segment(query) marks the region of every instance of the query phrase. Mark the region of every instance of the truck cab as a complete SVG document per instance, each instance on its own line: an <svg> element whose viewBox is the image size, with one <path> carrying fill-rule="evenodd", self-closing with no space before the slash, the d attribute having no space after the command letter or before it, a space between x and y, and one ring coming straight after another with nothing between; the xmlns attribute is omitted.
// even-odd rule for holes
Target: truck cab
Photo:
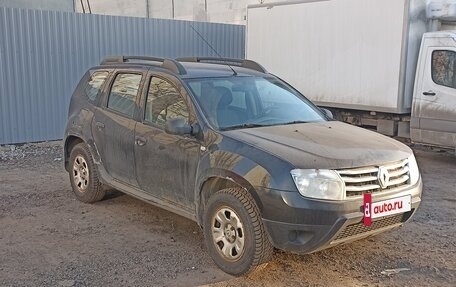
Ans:
<svg viewBox="0 0 456 287"><path fill-rule="evenodd" d="M451 148L456 148L456 39L456 31L441 31L425 33L422 40L416 75L411 118L411 141Z"/></svg>

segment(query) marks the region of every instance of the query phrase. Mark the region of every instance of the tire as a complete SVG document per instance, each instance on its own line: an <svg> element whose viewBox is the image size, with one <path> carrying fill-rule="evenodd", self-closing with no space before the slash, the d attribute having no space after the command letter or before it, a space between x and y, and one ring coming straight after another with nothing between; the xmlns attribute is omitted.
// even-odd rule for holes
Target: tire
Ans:
<svg viewBox="0 0 456 287"><path fill-rule="evenodd" d="M217 192L209 198L204 214L203 225L203 231L208 251L213 260L220 269L229 274L236 276L244 275L255 271L262 268L271 258L273 253L273 247L270 242L264 228L258 208L250 194L239 188L229 188Z"/></svg>
<svg viewBox="0 0 456 287"><path fill-rule="evenodd" d="M70 181L73 191L77 199L86 203L93 203L99 201L104 197L106 192L99 179L98 172L94 163L88 147L85 143L79 143L71 149L70 160L70 169L69 173Z"/></svg>

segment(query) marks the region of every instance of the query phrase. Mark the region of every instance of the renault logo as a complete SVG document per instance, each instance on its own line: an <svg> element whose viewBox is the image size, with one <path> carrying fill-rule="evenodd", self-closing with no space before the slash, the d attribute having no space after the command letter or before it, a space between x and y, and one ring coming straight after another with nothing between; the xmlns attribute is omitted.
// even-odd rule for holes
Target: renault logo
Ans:
<svg viewBox="0 0 456 287"><path fill-rule="evenodd" d="M384 189L389 185L390 177L389 173L387 168L383 166L380 166L378 170L378 181L382 189Z"/></svg>

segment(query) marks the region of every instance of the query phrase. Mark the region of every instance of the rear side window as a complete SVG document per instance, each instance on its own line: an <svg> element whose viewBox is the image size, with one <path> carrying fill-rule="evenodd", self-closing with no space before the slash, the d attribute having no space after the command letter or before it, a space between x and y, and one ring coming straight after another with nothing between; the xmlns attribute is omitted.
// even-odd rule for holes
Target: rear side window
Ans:
<svg viewBox="0 0 456 287"><path fill-rule="evenodd" d="M142 77L142 75L138 74L118 74L115 79L110 92L107 104L108 108L123 114L132 118L135 110L136 97L137 97Z"/></svg>
<svg viewBox="0 0 456 287"><path fill-rule="evenodd" d="M85 89L85 92L88 98L93 101L96 99L99 94L106 79L109 74L107 71L98 71L92 73L88 81L87 85Z"/></svg>
<svg viewBox="0 0 456 287"><path fill-rule="evenodd" d="M444 50L437 50L432 53L432 79L436 84L452 88L456 88L456 75L455 71L456 59L456 52L452 51Z"/></svg>

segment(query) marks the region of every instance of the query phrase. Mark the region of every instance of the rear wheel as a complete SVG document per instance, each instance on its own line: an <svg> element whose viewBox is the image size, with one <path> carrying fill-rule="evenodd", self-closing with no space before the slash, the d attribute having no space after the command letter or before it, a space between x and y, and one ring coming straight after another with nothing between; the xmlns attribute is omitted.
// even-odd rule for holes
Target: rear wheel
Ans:
<svg viewBox="0 0 456 287"><path fill-rule="evenodd" d="M73 191L78 200L87 203L91 203L99 201L105 196L105 190L99 180L98 174L90 152L88 146L84 143L78 143L72 150L70 156L70 172L69 170L70 181Z"/></svg>
<svg viewBox="0 0 456 287"><path fill-rule="evenodd" d="M237 276L243 275L254 271L261 267L270 260L273 252L273 248L267 236L257 207L252 197L242 189L238 188L228 188L220 191L211 196L205 210L203 226L206 243L210 254L215 263L225 272Z"/></svg>

